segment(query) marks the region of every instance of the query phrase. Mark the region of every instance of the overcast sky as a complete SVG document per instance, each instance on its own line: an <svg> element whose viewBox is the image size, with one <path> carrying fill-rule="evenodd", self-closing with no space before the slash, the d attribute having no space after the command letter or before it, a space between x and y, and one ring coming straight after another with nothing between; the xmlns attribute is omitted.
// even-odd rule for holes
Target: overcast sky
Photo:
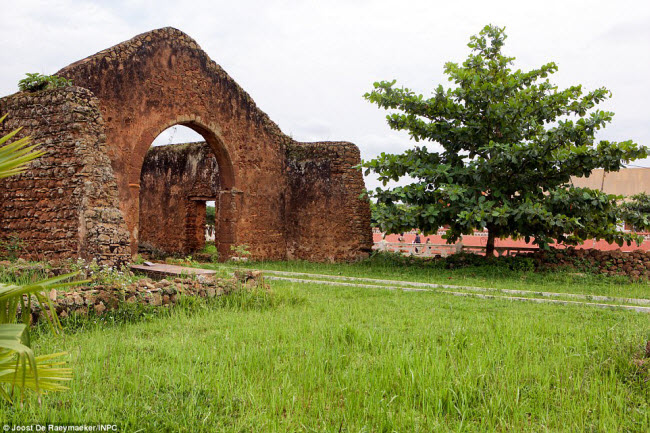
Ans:
<svg viewBox="0 0 650 433"><path fill-rule="evenodd" d="M527 70L555 60L560 70L550 79L562 87L581 83L588 89L606 86L614 96L600 107L616 112L613 123L598 137L614 140L631 140L650 146L650 3L646 0L564 1L394 1L336 0L322 1L230 0L183 1L175 0L20 0L4 7L0 40L4 57L0 65L0 96L13 93L26 72L54 73L62 67L149 30L171 25L187 33L250 94L260 108L272 118L284 132L301 141L344 140L357 143L365 160L384 152L398 153L413 145L406 134L391 131L385 123L385 113L364 100L362 95L371 89L373 81L397 79L400 84L429 96L437 84L449 85L442 68L446 61L462 62L470 51L466 44L487 23L506 26L505 54L517 57L514 67ZM178 128L173 143L195 138ZM158 141L169 142L169 134ZM650 166L649 161L634 164Z"/></svg>

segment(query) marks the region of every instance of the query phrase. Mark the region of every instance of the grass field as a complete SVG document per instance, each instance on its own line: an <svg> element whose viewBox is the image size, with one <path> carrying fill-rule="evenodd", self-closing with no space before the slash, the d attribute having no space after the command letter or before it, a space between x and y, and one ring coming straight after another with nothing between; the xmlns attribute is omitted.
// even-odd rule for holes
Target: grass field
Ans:
<svg viewBox="0 0 650 433"><path fill-rule="evenodd" d="M650 318L647 314L573 306L541 305L454 297L433 292L409 292L272 282L274 297L236 297L176 308L173 313L130 323L102 325L84 322L61 338L37 337L36 352L68 351L76 375L69 392L47 395L40 407L32 402L19 409L0 404L0 419L9 423L119 423L123 431L290 431L375 432L486 431L536 432L545 431L650 431L650 374L633 363L650 337ZM326 265L334 274L356 271L355 267ZM307 265L265 264L269 266L306 270ZM503 276L498 284L520 284ZM407 269L396 276L419 277ZM620 286L642 291L634 285L617 282ZM568 281L571 291L578 284ZM367 271L375 276L383 271ZM435 278L445 278L443 270Z"/></svg>

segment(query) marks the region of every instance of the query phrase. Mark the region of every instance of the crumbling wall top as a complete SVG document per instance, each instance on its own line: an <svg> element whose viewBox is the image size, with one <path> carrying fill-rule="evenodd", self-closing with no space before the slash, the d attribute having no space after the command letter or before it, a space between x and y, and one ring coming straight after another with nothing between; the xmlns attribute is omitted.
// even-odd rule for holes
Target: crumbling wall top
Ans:
<svg viewBox="0 0 650 433"><path fill-rule="evenodd" d="M129 91L128 86L122 88L122 77L137 73L139 64L143 62L146 57L162 46L175 50L183 50L198 58L205 73L213 82L221 84L225 88L229 89L232 102L240 106L247 114L248 119L263 127L269 134L279 139L284 143L290 140L270 118L266 113L259 109L248 93L243 89L215 62L205 53L194 39L178 29L171 27L165 27L144 33L67 66L60 70L57 75L70 79L75 84L86 86L99 95L102 86L108 85L112 86L111 91ZM107 83L104 75L98 72L113 69L114 79ZM168 61L173 63L174 55Z"/></svg>

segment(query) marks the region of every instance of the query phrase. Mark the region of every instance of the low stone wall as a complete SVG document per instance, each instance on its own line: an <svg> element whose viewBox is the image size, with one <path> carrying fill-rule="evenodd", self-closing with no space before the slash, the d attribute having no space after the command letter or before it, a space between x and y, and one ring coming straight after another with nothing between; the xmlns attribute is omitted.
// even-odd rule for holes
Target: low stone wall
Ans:
<svg viewBox="0 0 650 433"><path fill-rule="evenodd" d="M48 295L61 319L67 317L72 313L85 314L92 311L97 314L101 314L108 310L116 309L121 302L134 303L157 306L175 304L180 294L204 297L214 297L225 293L227 284L223 282L211 281L201 282L197 280L187 279L162 280L155 282L148 278L144 278L124 288L101 286L85 287L63 291L52 290Z"/></svg>
<svg viewBox="0 0 650 433"><path fill-rule="evenodd" d="M618 250L603 251L595 249L582 249L569 248L565 249L552 249L548 251L541 250L524 256L534 259L537 267L543 269L572 266L577 270L614 276L625 276L635 280L643 279L650 282L650 251L638 250L631 252L625 252Z"/></svg>
<svg viewBox="0 0 650 433"><path fill-rule="evenodd" d="M85 315L91 313L98 315L117 309L122 303L156 306L168 306L176 304L181 296L195 296L205 298L211 298L226 295L243 287L249 288L256 287L268 290L260 272L244 272L230 279L208 278L203 277L195 278L177 278L170 280L164 279L157 281L147 278L143 278L126 286L106 285L97 285L89 287L78 287L65 290L51 290L47 295L59 318L63 319L73 314ZM42 314L46 314L50 309L49 305L40 306L37 302L32 302L32 318L33 322L40 320Z"/></svg>

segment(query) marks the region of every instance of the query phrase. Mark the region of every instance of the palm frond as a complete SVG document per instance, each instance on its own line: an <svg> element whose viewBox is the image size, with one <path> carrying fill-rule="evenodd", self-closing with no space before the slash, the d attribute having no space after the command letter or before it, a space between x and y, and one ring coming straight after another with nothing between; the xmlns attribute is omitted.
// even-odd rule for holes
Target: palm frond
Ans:
<svg viewBox="0 0 650 433"><path fill-rule="evenodd" d="M50 314L46 314L50 326L56 332L60 327L55 308L49 298L41 293L47 290L81 284L88 281L63 282L78 274L70 273L24 285L0 284L0 396L11 403L15 390L23 391L29 389L39 394L49 391L57 391L67 389L60 382L72 379L72 370L63 366L66 362L59 359L66 353L53 354L36 357L29 345L29 334L26 330L29 323L29 318L31 311L31 295L35 296L40 305L48 304ZM20 304L22 312L22 319L23 323L17 324L17 309Z"/></svg>
<svg viewBox="0 0 650 433"><path fill-rule="evenodd" d="M19 285L0 283L0 324L5 323L15 323L17 320L17 309L19 304L21 306L22 318L23 323L29 324L27 316L31 310L31 298L27 296L27 302L24 295L34 295L41 306L48 305L50 312L54 312L55 308L51 300L42 293L48 290L57 289L87 283L89 280L71 281L63 282L77 275L79 272L75 272L39 281L29 284ZM60 328L60 324L55 313L45 315L52 330L56 333Z"/></svg>
<svg viewBox="0 0 650 433"><path fill-rule="evenodd" d="M0 178L3 178L18 174L25 170L27 163L41 156L46 152L36 150L37 146L34 145L30 146L31 141L30 137L23 137L8 144L4 144L14 137L20 130L19 128L1 137L0 138L0 167ZM6 118L6 114L0 118L0 124Z"/></svg>
<svg viewBox="0 0 650 433"><path fill-rule="evenodd" d="M60 382L72 379L72 369L64 367L65 361L60 360L64 353L53 354L36 357L29 345L29 333L27 329L30 321L32 301L32 295L43 308L46 304L50 310L45 315L53 331L60 329L60 324L52 301L42 293L45 291L83 283L87 281L64 282L77 274L72 273L24 285L0 283L0 396L11 403L16 390L22 393L29 388L39 394L49 391L56 391L67 389ZM0 138L0 179L17 174L25 170L27 163L44 154L44 152L36 150L36 146L30 145L30 138L26 137L10 142L21 130L17 129ZM22 324L17 324L17 314L20 306ZM7 115L0 117L0 123L5 119Z"/></svg>

